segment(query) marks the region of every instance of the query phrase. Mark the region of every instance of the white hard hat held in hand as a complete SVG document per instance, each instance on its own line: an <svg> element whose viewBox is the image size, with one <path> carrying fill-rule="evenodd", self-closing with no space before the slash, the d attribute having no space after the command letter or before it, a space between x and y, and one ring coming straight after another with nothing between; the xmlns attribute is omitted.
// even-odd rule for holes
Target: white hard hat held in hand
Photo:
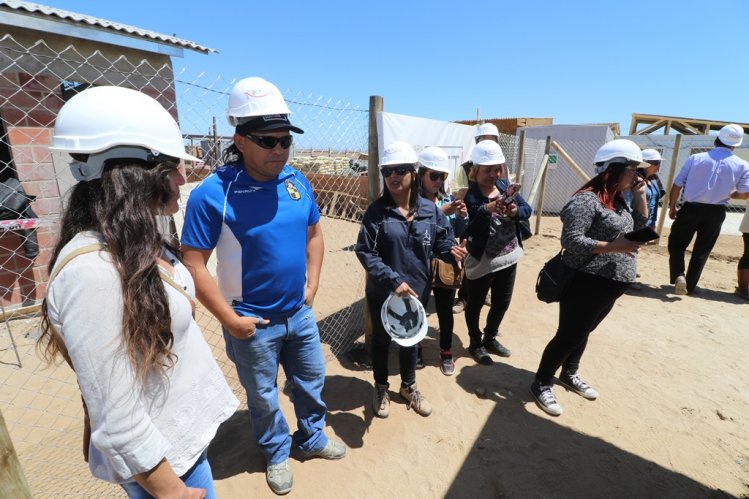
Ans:
<svg viewBox="0 0 749 499"><path fill-rule="evenodd" d="M450 174L447 154L439 147L432 146L424 149L418 154L418 162L420 166L436 171Z"/></svg>
<svg viewBox="0 0 749 499"><path fill-rule="evenodd" d="M720 142L729 147L737 147L742 144L744 136L744 131L742 127L736 124L730 124L721 128L718 135Z"/></svg>
<svg viewBox="0 0 749 499"><path fill-rule="evenodd" d="M633 141L625 139L615 139L606 143L598 149L595 155L594 162L596 166L595 172L598 174L605 172L611 164L640 164L643 160L642 151Z"/></svg>
<svg viewBox="0 0 749 499"><path fill-rule="evenodd" d="M50 151L72 154L86 154L87 160L71 162L71 171L78 182L101 178L104 160L112 158L130 158L153 162L162 156L193 161L201 161L195 157L186 153L182 134L172 115L156 100L140 92L127 88L110 86L91 87L74 96L63 106L57 116Z"/></svg>
<svg viewBox="0 0 749 499"><path fill-rule="evenodd" d="M655 149L649 148L642 150L642 158L644 162L659 161L663 161L661 154Z"/></svg>
<svg viewBox="0 0 749 499"><path fill-rule="evenodd" d="M406 164L414 165L418 162L418 158L412 146L404 141L395 141L385 147L379 165L381 168L387 166Z"/></svg>
<svg viewBox="0 0 749 499"><path fill-rule="evenodd" d="M471 153L471 160L475 166L492 165L497 165L504 164L506 160L500 145L494 141L488 140L483 140L474 147Z"/></svg>
<svg viewBox="0 0 749 499"><path fill-rule="evenodd" d="M380 311L382 324L387 333L399 345L407 347L415 345L425 338L428 330L428 326L425 309L419 300L412 296L399 296L392 292L383 304Z"/></svg>
<svg viewBox="0 0 749 499"><path fill-rule="evenodd" d="M494 124L490 123L483 123L476 126L475 134L474 137L477 138L483 136L492 136L499 137L499 132L497 128Z"/></svg>

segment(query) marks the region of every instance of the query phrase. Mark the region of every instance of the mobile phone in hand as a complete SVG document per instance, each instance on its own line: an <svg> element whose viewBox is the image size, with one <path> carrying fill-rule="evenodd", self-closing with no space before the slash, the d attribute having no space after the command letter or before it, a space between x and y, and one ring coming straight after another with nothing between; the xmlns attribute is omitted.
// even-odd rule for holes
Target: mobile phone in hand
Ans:
<svg viewBox="0 0 749 499"><path fill-rule="evenodd" d="M624 234L624 237L628 240L635 242L641 243L645 243L659 238L660 237L656 231L650 226L647 226L640 229L629 232Z"/></svg>

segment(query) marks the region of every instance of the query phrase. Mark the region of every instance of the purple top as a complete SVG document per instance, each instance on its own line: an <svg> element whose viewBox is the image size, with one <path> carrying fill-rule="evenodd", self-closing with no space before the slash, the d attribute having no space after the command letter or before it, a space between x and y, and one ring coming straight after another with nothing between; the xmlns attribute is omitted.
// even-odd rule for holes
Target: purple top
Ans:
<svg viewBox="0 0 749 499"><path fill-rule="evenodd" d="M717 147L709 151L696 154L689 157L674 181L674 184L683 188L684 202L690 202L720 205L728 205L731 193L735 190L741 193L749 192L749 163L733 154L730 149L723 147Z"/></svg>

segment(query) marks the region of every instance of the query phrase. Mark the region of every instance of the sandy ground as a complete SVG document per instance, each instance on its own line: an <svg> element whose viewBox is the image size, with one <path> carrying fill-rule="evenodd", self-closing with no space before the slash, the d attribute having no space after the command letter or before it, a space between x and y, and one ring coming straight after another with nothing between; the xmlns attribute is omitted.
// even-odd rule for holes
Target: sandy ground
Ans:
<svg viewBox="0 0 749 499"><path fill-rule="evenodd" d="M340 462L292 460L295 482L291 497L315 498L456 497L478 498L515 497L749 497L749 368L744 360L749 349L749 304L733 296L736 263L742 247L739 237L722 236L704 274L699 296L676 297L667 284L667 254L664 246L649 246L638 256L642 288L621 298L608 318L592 336L580 372L602 395L592 403L558 387L557 394L565 412L560 418L549 417L536 407L527 392L542 351L556 328L557 306L540 303L534 296L534 280L542 264L558 250L559 221L544 218L542 234L527 241L526 254L519 267L514 300L502 326L502 341L514 354L490 367L477 366L468 356L466 328L462 316L457 316L453 351L457 358L456 376L444 377L438 369L437 316L430 315L431 330L425 344L426 367L416 373L419 386L435 408L433 415L425 419L408 410L397 395L397 357L391 355L391 417L375 419L371 410L372 374L362 353L332 357L329 345L325 399L328 405L327 434L347 444L350 454ZM29 320L10 323L24 364L19 370L5 331L0 331L0 396L2 411L36 497L121 495L118 489L91 479L80 456L80 404L74 379L67 367L43 370L33 350L34 326ZM265 463L251 437L246 406L222 427L209 451L220 498L273 497L265 482ZM325 223L328 244L322 286L316 307L318 320L337 320L342 326L354 319L334 313L361 297L360 273L349 247L356 233L356 225L332 221ZM237 395L244 400L232 366L226 359L216 323L203 313L199 319ZM281 395L282 408L294 430L293 407L287 395Z"/></svg>

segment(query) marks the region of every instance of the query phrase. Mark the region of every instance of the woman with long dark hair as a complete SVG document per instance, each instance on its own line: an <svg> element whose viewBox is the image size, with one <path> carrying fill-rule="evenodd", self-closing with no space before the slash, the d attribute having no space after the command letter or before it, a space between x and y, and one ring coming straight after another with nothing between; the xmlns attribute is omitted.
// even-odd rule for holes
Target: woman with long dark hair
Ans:
<svg viewBox="0 0 749 499"><path fill-rule="evenodd" d="M196 160L185 152L180 132L172 117L157 101L136 91L114 87L94 87L74 97L59 111L51 150L69 154L71 171L78 182L73 186L62 219L60 237L50 263L50 279L43 309L42 335L37 346L50 363L62 356L75 371L86 409L84 453L94 477L120 484L131 497L215 497L206 450L220 423L229 418L238 405L194 319L193 312L194 283L186 267L181 263L179 250L166 244L155 217L178 212L179 188L185 181L180 159Z"/></svg>
<svg viewBox="0 0 749 499"><path fill-rule="evenodd" d="M418 155L419 165L418 172L422 195L426 199L432 201L447 218L456 237L461 238L468 221L468 213L464 202L446 193L445 186L449 172L447 155L443 150L437 147L427 147ZM455 289L440 287L432 287L440 333L439 341L440 347L440 367L442 374L449 376L453 375L455 370L455 364L451 350L454 324L453 309L456 293Z"/></svg>
<svg viewBox="0 0 749 499"><path fill-rule="evenodd" d="M431 281L431 254L450 262L460 261L465 255L465 249L456 244L449 222L433 202L420 196L416 166L418 160L414 149L407 143L398 141L386 146L380 165L384 186L382 196L370 205L365 213L355 249L358 258L367 272L366 297L369 308L372 328L372 356L375 385L372 404L375 415L384 418L389 415L388 353L391 340L383 325L380 314L383 304L391 293L401 296L411 295L425 304L428 299ZM399 355L401 381L400 394L413 410L424 417L432 413L431 405L417 387L415 377L417 346L399 346Z"/></svg>
<svg viewBox="0 0 749 499"><path fill-rule="evenodd" d="M616 301L636 278L635 256L641 244L624 238L624 234L646 224L648 215L644 181L636 175L636 169L642 160L642 154L638 146L629 140L617 139L604 144L596 153L595 160L597 175L579 189L563 208L561 214L563 225L561 243L563 248L562 261L575 270L575 274L559 305L559 324L556 334L544 350L531 392L539 407L550 415L558 416L563 412L552 387L553 378L558 369L563 368L558 380L567 389L589 400L597 399L598 392L583 381L578 372L582 356L585 351L589 335L611 311ZM632 210L627 206L622 193L630 189L633 193Z"/></svg>

